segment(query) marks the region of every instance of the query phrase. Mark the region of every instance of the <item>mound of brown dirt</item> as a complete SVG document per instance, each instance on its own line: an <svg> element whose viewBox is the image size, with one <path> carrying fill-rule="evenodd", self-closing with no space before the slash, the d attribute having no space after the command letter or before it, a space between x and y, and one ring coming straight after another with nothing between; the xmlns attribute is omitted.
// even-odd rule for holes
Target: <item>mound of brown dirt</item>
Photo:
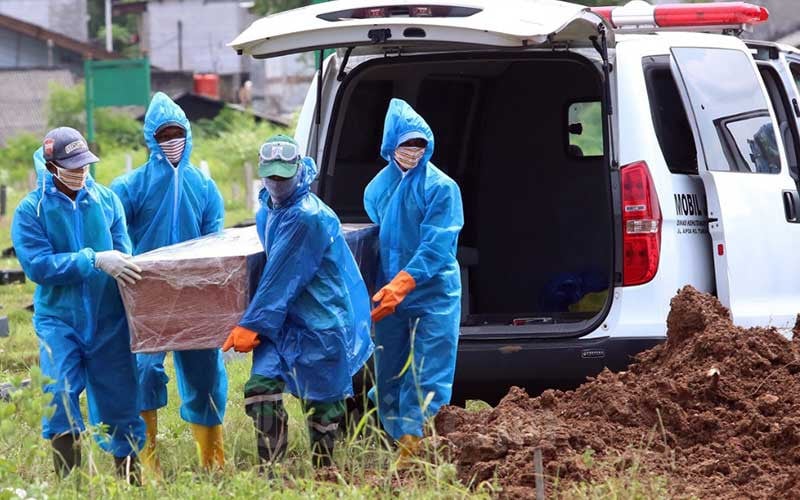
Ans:
<svg viewBox="0 0 800 500"><path fill-rule="evenodd" d="M437 433L450 448L462 480L478 482L496 477L507 493L518 497L534 494L534 449L542 449L545 474L567 485L576 481L597 480L637 463L643 473L665 476L671 494L679 496L697 495L702 498L800 498L800 349L797 342L790 342L773 329L733 327L728 311L713 297L686 286L673 300L666 343L639 355L628 372L612 373L606 370L576 390L567 392L548 391L533 399L522 390L514 387L496 408L471 414L458 407L444 407L436 418ZM595 460L615 467L594 467L585 457L593 452Z"/></svg>

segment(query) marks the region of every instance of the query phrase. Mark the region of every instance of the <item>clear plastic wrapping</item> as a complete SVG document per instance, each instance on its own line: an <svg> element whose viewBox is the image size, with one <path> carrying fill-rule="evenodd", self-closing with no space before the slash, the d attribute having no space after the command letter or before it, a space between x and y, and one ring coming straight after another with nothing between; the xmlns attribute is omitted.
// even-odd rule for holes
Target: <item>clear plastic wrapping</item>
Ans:
<svg viewBox="0 0 800 500"><path fill-rule="evenodd" d="M142 280L132 286L120 287L130 331L132 352L157 352L217 348L221 347L227 336L240 320L258 286L265 262L265 254L258 237L256 226L227 229L219 233L158 249L135 257L134 262L142 268ZM346 241L358 264L370 295L375 294L379 267L378 225L344 224L343 231Z"/></svg>
<svg viewBox="0 0 800 500"><path fill-rule="evenodd" d="M250 227L227 229L219 233L158 249L135 257L133 261L142 268L142 280L132 286L120 287L130 330L132 352L153 352L219 348L240 319L257 287L263 269L265 256L254 225Z"/></svg>

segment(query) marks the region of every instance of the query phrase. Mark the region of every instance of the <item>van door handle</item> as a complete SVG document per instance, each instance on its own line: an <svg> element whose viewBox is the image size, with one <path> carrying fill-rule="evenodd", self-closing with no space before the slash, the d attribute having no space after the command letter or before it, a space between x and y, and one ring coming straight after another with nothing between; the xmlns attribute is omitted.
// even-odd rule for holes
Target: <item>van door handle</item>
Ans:
<svg viewBox="0 0 800 500"><path fill-rule="evenodd" d="M785 214L787 222L794 223L800 222L798 218L798 207L800 207L800 194L795 190L783 191L783 198Z"/></svg>

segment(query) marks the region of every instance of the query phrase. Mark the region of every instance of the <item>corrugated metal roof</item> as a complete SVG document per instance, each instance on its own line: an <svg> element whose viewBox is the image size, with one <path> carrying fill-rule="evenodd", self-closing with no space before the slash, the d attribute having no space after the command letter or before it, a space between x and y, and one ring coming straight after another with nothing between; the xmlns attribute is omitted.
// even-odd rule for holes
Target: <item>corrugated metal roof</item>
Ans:
<svg viewBox="0 0 800 500"><path fill-rule="evenodd" d="M47 130L47 99L51 82L66 86L74 86L74 78L68 69L43 69L0 70L0 146L4 145L8 139L22 132L30 132L43 135Z"/></svg>

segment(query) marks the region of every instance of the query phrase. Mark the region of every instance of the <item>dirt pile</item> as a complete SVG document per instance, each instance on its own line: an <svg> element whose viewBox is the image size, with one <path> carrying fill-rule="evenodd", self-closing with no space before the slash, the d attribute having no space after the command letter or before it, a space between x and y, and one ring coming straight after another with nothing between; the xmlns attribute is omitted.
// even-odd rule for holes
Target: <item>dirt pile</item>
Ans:
<svg viewBox="0 0 800 500"><path fill-rule="evenodd" d="M642 472L665 476L672 495L723 498L784 498L800 496L800 347L769 328L740 329L732 325L728 311L714 298L687 287L672 300L667 342L638 356L629 371L615 374L606 370L573 392L547 391L535 399L514 387L496 408L471 414L458 407L445 407L434 422L442 441L449 447L463 481L480 481L497 477L506 494L524 496L534 494L534 449L542 449L546 476L566 482L604 479L605 475L637 465ZM592 465L592 461L613 464L611 468Z"/></svg>

